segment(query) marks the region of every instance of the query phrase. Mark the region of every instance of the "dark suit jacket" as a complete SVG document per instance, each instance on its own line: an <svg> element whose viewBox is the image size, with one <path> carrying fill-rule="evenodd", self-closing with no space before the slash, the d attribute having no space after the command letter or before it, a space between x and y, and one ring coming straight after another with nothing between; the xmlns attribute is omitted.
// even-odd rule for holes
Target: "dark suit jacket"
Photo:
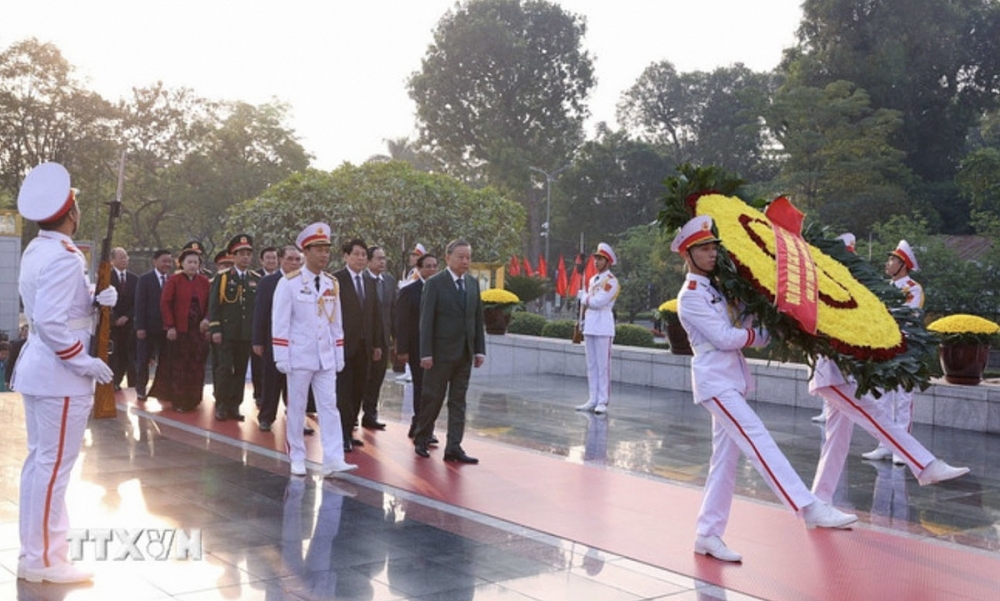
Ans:
<svg viewBox="0 0 1000 601"><path fill-rule="evenodd" d="M477 354L485 355L485 335L482 304L478 282L467 274L463 276L466 293L466 302L463 310L458 290L450 272L446 269L437 273L426 281L422 298L420 325L420 359L430 357L437 361L460 361L467 350L470 358Z"/></svg>
<svg viewBox="0 0 1000 601"><path fill-rule="evenodd" d="M144 330L149 333L156 334L162 332L163 328L162 316L160 310L160 299L162 291L159 282L160 273L154 269L139 276L135 289L133 330ZM171 274L167 274L168 279Z"/></svg>
<svg viewBox="0 0 1000 601"><path fill-rule="evenodd" d="M400 354L407 354L419 360L420 346L419 342L420 312L421 298L425 283L419 279L413 283L406 286L398 292L398 297L395 312L395 319L394 328L396 339L396 352Z"/></svg>
<svg viewBox="0 0 1000 601"><path fill-rule="evenodd" d="M345 267L333 273L339 282L341 294L341 306L343 318L345 357L351 357L361 350L370 356L374 347L382 348L383 353L387 352L383 342L384 337L382 321L378 314L377 291L371 278L361 277L365 287L365 303L361 303L357 295L351 273Z"/></svg>
<svg viewBox="0 0 1000 601"><path fill-rule="evenodd" d="M129 318L129 327L134 320L135 297L138 278L134 273L126 270L126 281L122 284L117 270L112 268L111 273L111 285L117 289L118 293L118 300L112 311L112 322L116 321L120 317L125 316Z"/></svg>
<svg viewBox="0 0 1000 601"><path fill-rule="evenodd" d="M393 333L394 327L394 320L395 306L397 298L397 284L394 278L386 272L383 272L381 282L373 277L371 278L376 289L379 302L379 314L382 321L383 331L383 350L388 349L390 344L390 338ZM370 273L365 274L371 277Z"/></svg>
<svg viewBox="0 0 1000 601"><path fill-rule="evenodd" d="M266 351L272 348L272 336L271 331L273 299L277 284L284 275L280 270L265 276L259 281L255 301L251 342L255 346L264 346Z"/></svg>

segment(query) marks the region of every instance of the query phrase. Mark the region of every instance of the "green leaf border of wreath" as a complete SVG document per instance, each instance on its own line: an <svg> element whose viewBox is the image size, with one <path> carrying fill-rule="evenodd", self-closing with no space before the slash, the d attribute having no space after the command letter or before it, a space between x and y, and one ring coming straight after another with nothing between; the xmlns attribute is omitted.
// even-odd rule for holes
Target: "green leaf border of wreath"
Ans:
<svg viewBox="0 0 1000 601"><path fill-rule="evenodd" d="M771 299L738 274L736 267L722 241L714 277L723 295L744 302L746 313L771 333L772 343L765 349L770 360L785 362L791 360L795 347L803 353L812 370L818 357L825 356L834 361L842 371L854 377L857 383L857 397L869 392L879 397L882 392L902 388L909 391L918 388L922 391L929 386L933 365L936 361L938 337L924 327L924 311L910 309L903 304L903 294L888 282L869 262L846 250L842 242L834 238L827 229L814 222L808 222L802 233L805 240L846 267L854 278L884 302L903 333L906 343L905 351L887 360L861 359L837 351L828 337L812 335L802 331L794 320L778 311ZM768 203L762 199L748 200L742 195L743 180L716 166L698 167L685 163L677 168L678 175L667 178L664 182L667 191L662 197L664 205L658 216L659 227L672 234L693 217L698 197L709 194L720 194L739 198L755 209L763 210Z"/></svg>

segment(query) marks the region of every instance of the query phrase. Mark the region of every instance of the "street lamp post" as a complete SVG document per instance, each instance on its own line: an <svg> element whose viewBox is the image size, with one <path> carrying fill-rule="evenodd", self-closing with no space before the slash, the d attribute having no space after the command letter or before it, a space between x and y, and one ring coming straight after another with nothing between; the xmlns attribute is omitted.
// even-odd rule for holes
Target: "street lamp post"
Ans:
<svg viewBox="0 0 1000 601"><path fill-rule="evenodd" d="M537 167L529 166L530 170L540 173L545 176L546 180L547 201L546 202L546 221L544 225L545 231L545 241L544 256L547 269L550 264L550 256L549 252L550 248L551 228L551 191L552 183L557 175L572 165L567 164L551 172L547 172ZM546 301L546 314L551 313L550 308L550 304Z"/></svg>

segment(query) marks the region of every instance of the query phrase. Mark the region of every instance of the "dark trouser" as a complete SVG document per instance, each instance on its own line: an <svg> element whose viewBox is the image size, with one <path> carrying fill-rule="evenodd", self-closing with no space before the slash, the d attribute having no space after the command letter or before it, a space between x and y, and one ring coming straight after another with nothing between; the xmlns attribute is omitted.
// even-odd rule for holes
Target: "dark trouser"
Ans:
<svg viewBox="0 0 1000 601"><path fill-rule="evenodd" d="M472 357L467 354L459 361L435 361L432 367L424 373L423 386L415 442L427 442L433 434L434 424L441 410L447 391L448 403L448 427L446 453L460 452L464 432L466 405L466 395L470 379L472 366Z"/></svg>
<svg viewBox="0 0 1000 601"><path fill-rule="evenodd" d="M135 389L138 397L142 397L146 396L149 378L150 366L151 361L155 359L159 361L160 352L164 348L165 334L163 331L152 332L147 330L145 339L136 339L136 346Z"/></svg>
<svg viewBox="0 0 1000 601"><path fill-rule="evenodd" d="M263 393L263 362L262 358L253 353L250 355L250 363L251 377L253 389L253 395L255 402L259 403Z"/></svg>
<svg viewBox="0 0 1000 601"><path fill-rule="evenodd" d="M251 351L251 344L248 340L236 341L229 341L224 339L220 344L215 345L215 354L217 362L213 374L213 381L215 389L216 411L223 410L230 415L236 415L243 400L243 394L245 386L245 377Z"/></svg>
<svg viewBox="0 0 1000 601"><path fill-rule="evenodd" d="M414 414L411 420L410 433L415 435L417 428L422 402L422 385L424 372L420 364L419 353L411 353L408 357L408 364L410 369L411 377L413 400L413 408Z"/></svg>
<svg viewBox="0 0 1000 601"><path fill-rule="evenodd" d="M378 416L378 407L381 389L385 377L388 361L388 353L384 353L382 359L377 362L371 362L365 393L362 404L364 419L369 420L377 420Z"/></svg>
<svg viewBox="0 0 1000 601"><path fill-rule="evenodd" d="M134 385L136 380L135 365L134 361L136 356L135 336L130 323L124 326L113 326L111 330L111 339L113 343L113 352L110 358L110 366L113 372L113 381L114 385L120 385L127 374L129 385Z"/></svg>
<svg viewBox="0 0 1000 601"><path fill-rule="evenodd" d="M352 431L360 411L367 384L371 360L363 345L354 355L345 358L345 367L337 376L336 390L337 394L337 406L340 413L345 443L353 438Z"/></svg>

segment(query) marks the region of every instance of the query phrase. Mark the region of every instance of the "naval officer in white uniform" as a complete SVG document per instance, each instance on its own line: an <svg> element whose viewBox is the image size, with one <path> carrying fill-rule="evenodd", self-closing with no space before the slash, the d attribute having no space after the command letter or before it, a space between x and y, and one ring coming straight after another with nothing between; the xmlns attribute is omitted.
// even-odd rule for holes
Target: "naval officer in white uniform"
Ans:
<svg viewBox="0 0 1000 601"><path fill-rule="evenodd" d="M610 395L610 381L611 353L615 330L614 305L620 290L619 282L609 268L617 262L616 255L611 246L602 242L594 253L595 265L598 271L589 281L585 291L581 291L580 300L583 310L582 332L584 336L589 390L589 397L587 402L577 407L577 411L592 411L597 415L606 414Z"/></svg>

